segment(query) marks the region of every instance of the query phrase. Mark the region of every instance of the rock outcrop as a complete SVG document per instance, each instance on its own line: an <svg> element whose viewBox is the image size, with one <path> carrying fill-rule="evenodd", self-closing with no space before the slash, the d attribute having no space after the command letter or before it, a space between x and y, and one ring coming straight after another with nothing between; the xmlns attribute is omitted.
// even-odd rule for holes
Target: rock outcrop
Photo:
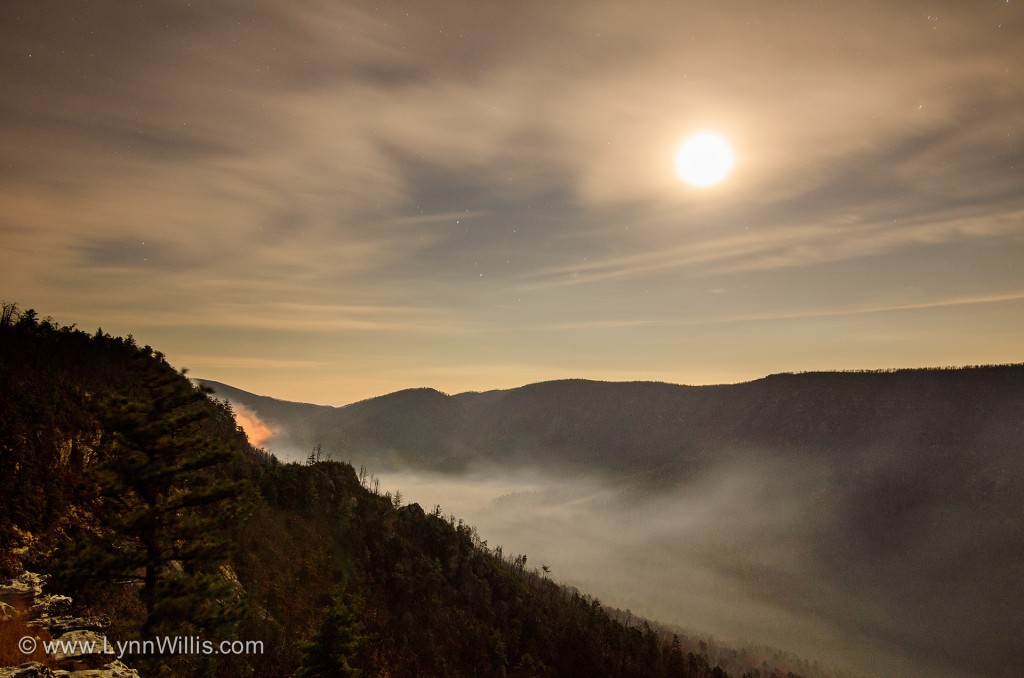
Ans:
<svg viewBox="0 0 1024 678"><path fill-rule="evenodd" d="M5 585L0 586L0 603L5 604L19 611L29 610L35 602L37 597L41 595L43 587L49 576L28 572L23 573Z"/></svg>
<svg viewBox="0 0 1024 678"><path fill-rule="evenodd" d="M5 585L0 586L0 623L22 621L36 641L52 640L63 645L49 657L48 665L33 660L16 666L0 667L0 678L140 678L138 672L103 651L107 646L105 632L111 622L103 617L78 617L71 614L73 599L63 595L43 595L43 589L49 576L25 572Z"/></svg>
<svg viewBox="0 0 1024 678"><path fill-rule="evenodd" d="M94 669L74 671L70 671L59 669L54 670L38 662L30 662L14 667L6 667L0 668L0 678L139 678L139 674L135 670L128 667L118 660L116 660L99 669Z"/></svg>

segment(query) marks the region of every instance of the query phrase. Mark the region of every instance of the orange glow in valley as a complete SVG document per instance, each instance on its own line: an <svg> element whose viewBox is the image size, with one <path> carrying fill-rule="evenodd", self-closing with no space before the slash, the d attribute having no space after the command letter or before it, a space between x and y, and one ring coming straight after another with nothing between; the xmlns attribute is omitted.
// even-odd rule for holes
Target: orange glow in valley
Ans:
<svg viewBox="0 0 1024 678"><path fill-rule="evenodd" d="M250 443L255 447L259 447L274 434L274 431L266 424L252 411L232 402L232 408L234 411L237 424L243 429L247 436Z"/></svg>

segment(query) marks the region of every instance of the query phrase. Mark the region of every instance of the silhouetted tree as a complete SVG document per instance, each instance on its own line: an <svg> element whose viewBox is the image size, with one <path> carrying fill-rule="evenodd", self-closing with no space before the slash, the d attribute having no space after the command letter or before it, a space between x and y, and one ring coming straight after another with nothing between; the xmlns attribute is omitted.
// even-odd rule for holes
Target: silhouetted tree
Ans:
<svg viewBox="0 0 1024 678"><path fill-rule="evenodd" d="M215 626L229 617L231 590L221 570L228 557L226 530L239 516L243 502L228 503L243 496L243 482L225 480L214 472L233 457L229 448L206 435L203 426L209 415L204 392L160 361L136 360L140 385L133 395L111 397L100 413L102 436L100 448L102 463L96 471L98 494L95 508L109 528L79 551L75 568L88 576L123 582L138 581L141 585L139 594L147 614L143 629L146 633L188 622L204 628Z"/></svg>
<svg viewBox="0 0 1024 678"><path fill-rule="evenodd" d="M296 676L302 678L358 677L362 672L352 665L365 638L362 632L362 627L344 594L337 594L332 597L332 601L314 639L303 647L305 658Z"/></svg>

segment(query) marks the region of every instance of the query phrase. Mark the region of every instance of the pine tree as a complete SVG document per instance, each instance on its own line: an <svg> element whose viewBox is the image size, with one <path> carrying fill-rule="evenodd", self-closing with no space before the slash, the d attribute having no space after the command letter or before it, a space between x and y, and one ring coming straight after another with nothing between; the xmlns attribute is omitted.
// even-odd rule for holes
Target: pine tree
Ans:
<svg viewBox="0 0 1024 678"><path fill-rule="evenodd" d="M209 415L205 393L161 361L142 359L137 364L140 375L138 392L109 400L100 412L102 461L97 471L96 511L110 528L79 551L75 565L81 575L118 582L140 582L139 594L146 611L143 633L174 629L187 622L199 628L211 628L230 618L231 592L222 570L228 559L226 531L239 517L244 502L230 502L245 495L243 483L227 480L217 471L232 459L232 450L205 434L204 424Z"/></svg>
<svg viewBox="0 0 1024 678"><path fill-rule="evenodd" d="M359 677L362 671L352 665L365 638L362 632L362 627L343 593L334 596L325 616L314 639L304 646L305 658L299 670L296 674L297 678Z"/></svg>

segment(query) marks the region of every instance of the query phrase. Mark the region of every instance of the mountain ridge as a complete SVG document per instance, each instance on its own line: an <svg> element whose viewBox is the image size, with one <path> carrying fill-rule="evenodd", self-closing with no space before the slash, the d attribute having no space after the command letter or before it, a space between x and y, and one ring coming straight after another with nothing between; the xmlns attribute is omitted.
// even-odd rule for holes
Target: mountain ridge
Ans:
<svg viewBox="0 0 1024 678"><path fill-rule="evenodd" d="M604 540L608 525L619 525L624 537L596 556L621 568L643 568L662 588L646 594L646 605L659 605L672 581L667 575L683 561L698 575L708 569L727 581L722 600L733 590L744 591L746 602L813 619L884 648L898 648L914 661L935 660L946 668L917 675L1012 676L1024 673L1024 646L1016 630L1024 626L1024 611L1006 603L1024 589L1024 426L1024 364L967 367L779 374L733 385L686 386L652 382L551 381L512 389L452 395L412 390L310 415L299 436L286 418L272 422L279 432L269 445L290 445L301 455L314 446L374 473L395 472L404 483L422 473L435 480L465 478L467 487L508 477L542 478L545 486L574 488L593 482L612 498L586 511L545 493L525 494L515 510L548 522L564 517L562 540L590 524L593 537ZM532 540L530 520L500 539ZM594 567L592 581L616 571ZM652 617L672 619L662 606ZM586 567L585 559L571 561L571 567Z"/></svg>
<svg viewBox="0 0 1024 678"><path fill-rule="evenodd" d="M632 463L660 465L698 461L702 449L762 446L793 450L819 446L845 450L909 439L918 444L935 437L985 437L996 422L1024 411L1024 363L960 368L921 368L879 371L780 373L737 384L693 386L650 381L613 382L579 379L546 381L514 388L448 395L430 388L406 389L339 407L315 405L271 399L211 381L196 380L255 413L278 431L269 441L270 448L299 455L318 444L333 454L373 449L374 456L353 461L384 463L383 471L404 467L448 470L500 459L545 464L544 450L560 446L579 455L581 461L612 471ZM951 413L966 405L972 408L972 418L956 420ZM393 430L387 423L403 421L402 431Z"/></svg>

